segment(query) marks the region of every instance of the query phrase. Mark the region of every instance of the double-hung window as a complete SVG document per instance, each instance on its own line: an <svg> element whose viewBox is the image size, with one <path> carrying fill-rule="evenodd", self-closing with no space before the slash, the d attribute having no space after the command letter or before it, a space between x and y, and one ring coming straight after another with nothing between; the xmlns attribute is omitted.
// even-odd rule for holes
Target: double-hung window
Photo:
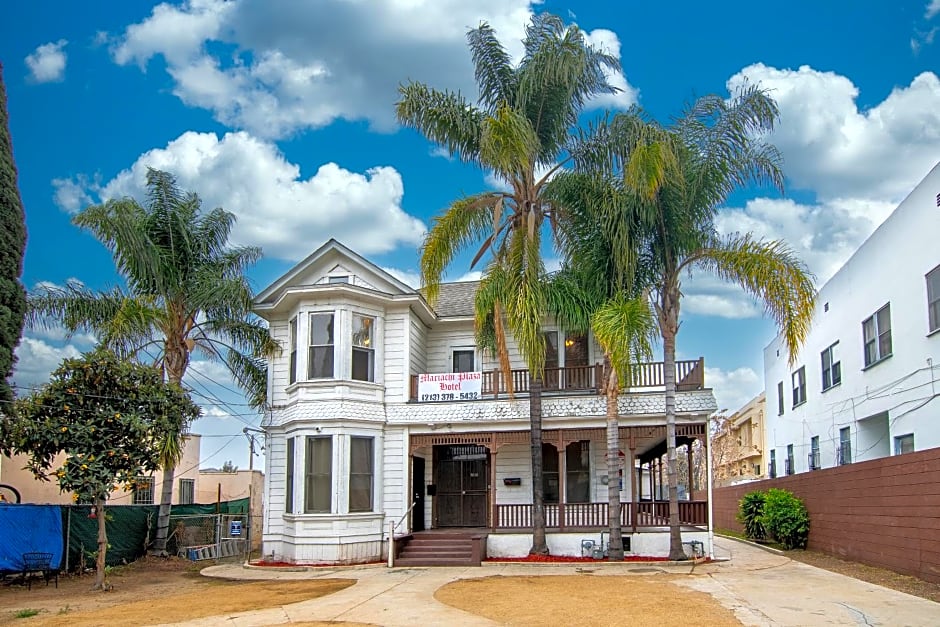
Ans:
<svg viewBox="0 0 940 627"><path fill-rule="evenodd" d="M851 439L851 434L850 427L842 427L839 432L839 451L838 460L840 465L848 464L852 462Z"/></svg>
<svg viewBox="0 0 940 627"><path fill-rule="evenodd" d="M890 313L890 302L880 309L872 316L863 321L864 361L866 367L886 358L892 354L892 347Z"/></svg>
<svg viewBox="0 0 940 627"><path fill-rule="evenodd" d="M352 380L374 382L375 359L374 338L375 318L353 313L352 344Z"/></svg>
<svg viewBox="0 0 940 627"><path fill-rule="evenodd" d="M295 438L287 438L286 445L286 475L285 498L285 509L286 513L293 513L294 501L295 445Z"/></svg>
<svg viewBox="0 0 940 627"><path fill-rule="evenodd" d="M306 437L305 464L304 509L305 513L330 513L332 504L332 438L328 436L322 437Z"/></svg>
<svg viewBox="0 0 940 627"><path fill-rule="evenodd" d="M570 443L566 448L566 503L583 503L590 502L590 441L584 440Z"/></svg>
<svg viewBox="0 0 940 627"><path fill-rule="evenodd" d="M805 366L803 366L793 373L792 374L793 403L793 407L800 405L806 401L806 389Z"/></svg>
<svg viewBox="0 0 940 627"><path fill-rule="evenodd" d="M926 274L928 313L928 332L931 333L940 329L940 266L938 266Z"/></svg>
<svg viewBox="0 0 940 627"><path fill-rule="evenodd" d="M784 382L780 381L777 385L778 407L778 415L783 415L784 413L785 400L784 399Z"/></svg>
<svg viewBox="0 0 940 627"><path fill-rule="evenodd" d="M309 318L310 326L308 360L308 379L334 378L334 313L312 313Z"/></svg>
<svg viewBox="0 0 940 627"><path fill-rule="evenodd" d="M808 459L808 466L810 470L815 470L820 468L821 466L819 442L819 436L812 436L811 440L810 453Z"/></svg>
<svg viewBox="0 0 940 627"><path fill-rule="evenodd" d="M374 444L374 439L370 437L359 437L353 436L350 440L349 489L349 512L369 512L373 510Z"/></svg>
<svg viewBox="0 0 940 627"><path fill-rule="evenodd" d="M195 501L194 487L195 489L195 479L181 478L179 481L179 504L183 505L188 504L193 504Z"/></svg>
<svg viewBox="0 0 940 627"><path fill-rule="evenodd" d="M785 470L786 475L790 475L795 474L794 453L794 444L788 444L786 449Z"/></svg>
<svg viewBox="0 0 940 627"><path fill-rule="evenodd" d="M294 384L297 380L297 342L298 338L297 331L297 318L295 317L289 321L289 345L290 349L289 360L289 384Z"/></svg>
<svg viewBox="0 0 940 627"><path fill-rule="evenodd" d="M837 355L837 350L838 342L836 342L821 352L822 372L822 390L825 391L841 383L841 363Z"/></svg>

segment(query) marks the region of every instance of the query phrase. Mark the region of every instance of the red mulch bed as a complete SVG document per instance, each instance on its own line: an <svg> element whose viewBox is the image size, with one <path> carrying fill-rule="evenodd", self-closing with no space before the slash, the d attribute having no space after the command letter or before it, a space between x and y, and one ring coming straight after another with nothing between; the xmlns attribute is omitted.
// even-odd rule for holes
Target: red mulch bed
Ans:
<svg viewBox="0 0 940 627"><path fill-rule="evenodd" d="M491 562L508 562L531 563L594 563L603 562L609 560L599 560L589 557L566 556L544 555L537 555L533 554L522 557L488 558L484 561ZM626 562L655 562L668 561L667 557L645 556L626 556L623 561Z"/></svg>

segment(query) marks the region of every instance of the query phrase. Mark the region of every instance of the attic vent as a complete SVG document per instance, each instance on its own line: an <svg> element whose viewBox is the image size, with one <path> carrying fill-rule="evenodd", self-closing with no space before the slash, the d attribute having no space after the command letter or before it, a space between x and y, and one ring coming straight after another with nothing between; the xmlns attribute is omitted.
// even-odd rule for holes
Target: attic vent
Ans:
<svg viewBox="0 0 940 627"><path fill-rule="evenodd" d="M349 283L349 276L332 276L328 279L329 284L345 284Z"/></svg>
<svg viewBox="0 0 940 627"><path fill-rule="evenodd" d="M940 193L938 193L936 197L936 204L939 208L940 206Z"/></svg>

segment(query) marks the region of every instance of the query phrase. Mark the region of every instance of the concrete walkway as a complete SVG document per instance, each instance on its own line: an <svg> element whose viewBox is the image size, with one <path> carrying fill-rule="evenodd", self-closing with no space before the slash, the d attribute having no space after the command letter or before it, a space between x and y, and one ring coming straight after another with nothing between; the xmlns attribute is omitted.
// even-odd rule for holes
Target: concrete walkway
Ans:
<svg viewBox="0 0 940 627"><path fill-rule="evenodd" d="M940 626L940 604L809 566L745 543L719 538L716 542L716 557L727 557L731 560L698 566L625 563L621 564L488 564L480 568L428 568L390 569L380 566L349 567L292 572L245 568L239 565L217 565L202 570L203 575L229 579L276 580L298 580L322 578L356 578L357 584L325 597L272 608L178 623L192 627L221 625L243 627L307 621L338 621L368 623L385 626L440 625L483 626L497 623L436 602L432 593L453 580L486 576L539 575L575 575L579 569L591 568L593 576L614 575L642 576L651 571L686 576L673 579L674 583L707 593L733 612L744 625L883 625Z"/></svg>

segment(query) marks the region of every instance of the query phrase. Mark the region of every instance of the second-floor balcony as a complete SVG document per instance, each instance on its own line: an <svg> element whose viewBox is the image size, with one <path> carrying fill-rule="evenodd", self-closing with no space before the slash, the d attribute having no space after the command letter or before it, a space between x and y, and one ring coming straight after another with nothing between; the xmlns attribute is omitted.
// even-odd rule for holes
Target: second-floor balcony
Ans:
<svg viewBox="0 0 940 627"><path fill-rule="evenodd" d="M549 395L571 395L600 394L603 381L603 364L598 363L593 365L561 367L546 367L543 378L543 393ZM409 397L411 401L431 400L442 401L491 400L508 397L510 392L506 378L499 369L481 371L480 376L480 392L473 397L457 393L447 395L443 398L419 399L419 374L411 374ZM626 392L642 392L663 391L665 387L665 370L663 362L635 363L631 368L629 385L623 386ZM676 361L676 391L691 391L704 389L704 359ZM512 369L510 373L512 394L516 396L528 396L531 388L531 372L526 369Z"/></svg>

